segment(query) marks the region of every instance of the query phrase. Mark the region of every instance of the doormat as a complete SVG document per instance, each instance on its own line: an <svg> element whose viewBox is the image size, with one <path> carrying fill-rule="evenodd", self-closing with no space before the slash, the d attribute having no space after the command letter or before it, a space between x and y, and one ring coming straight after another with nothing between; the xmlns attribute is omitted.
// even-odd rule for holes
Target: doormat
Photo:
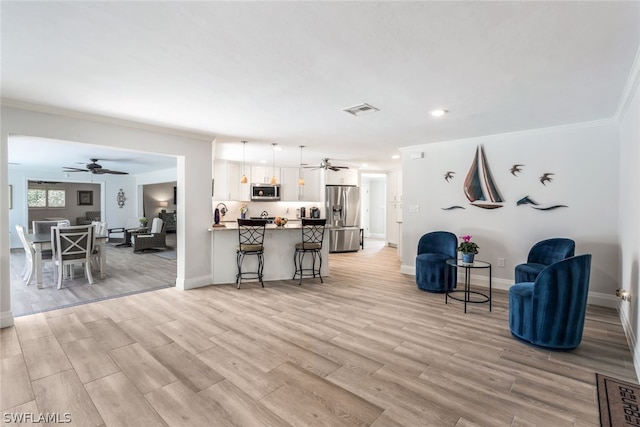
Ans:
<svg viewBox="0 0 640 427"><path fill-rule="evenodd" d="M608 427L635 426L640 426L640 385L624 381L596 373L601 427Z"/></svg>

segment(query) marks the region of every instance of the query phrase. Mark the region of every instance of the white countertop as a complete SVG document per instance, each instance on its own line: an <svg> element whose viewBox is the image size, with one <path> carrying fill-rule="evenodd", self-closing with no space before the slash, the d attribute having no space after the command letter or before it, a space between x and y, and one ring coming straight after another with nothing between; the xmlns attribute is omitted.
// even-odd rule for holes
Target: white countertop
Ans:
<svg viewBox="0 0 640 427"><path fill-rule="evenodd" d="M302 227L301 222L291 224L293 223L288 222L285 226L277 226L274 224L268 224L265 226L266 230L278 230L278 231L294 229L299 231ZM237 222L227 222L221 223L224 227L209 227L207 231L218 231L233 230L237 230L238 226Z"/></svg>

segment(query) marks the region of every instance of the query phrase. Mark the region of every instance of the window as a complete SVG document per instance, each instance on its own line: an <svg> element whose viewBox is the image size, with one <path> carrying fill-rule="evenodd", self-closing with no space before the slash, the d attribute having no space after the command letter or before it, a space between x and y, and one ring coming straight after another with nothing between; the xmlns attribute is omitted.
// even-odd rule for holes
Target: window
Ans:
<svg viewBox="0 0 640 427"><path fill-rule="evenodd" d="M62 208L66 207L66 190L56 189L28 189L27 192L28 208Z"/></svg>

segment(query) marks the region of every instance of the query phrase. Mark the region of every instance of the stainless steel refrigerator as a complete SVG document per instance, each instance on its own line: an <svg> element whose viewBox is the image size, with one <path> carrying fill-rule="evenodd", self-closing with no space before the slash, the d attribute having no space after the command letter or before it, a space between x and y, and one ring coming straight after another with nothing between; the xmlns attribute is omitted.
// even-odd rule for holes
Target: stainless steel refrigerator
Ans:
<svg viewBox="0 0 640 427"><path fill-rule="evenodd" d="M360 196L359 187L355 186L348 186L326 185L326 209L327 221L329 232L329 252L347 252L358 251L360 244Z"/></svg>

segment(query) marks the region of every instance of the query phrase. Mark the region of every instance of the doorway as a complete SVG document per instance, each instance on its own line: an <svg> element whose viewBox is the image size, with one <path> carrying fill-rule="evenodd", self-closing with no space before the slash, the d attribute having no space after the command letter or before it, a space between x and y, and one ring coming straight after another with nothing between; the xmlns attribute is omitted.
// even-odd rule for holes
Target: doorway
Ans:
<svg viewBox="0 0 640 427"><path fill-rule="evenodd" d="M361 176L361 198L362 202L361 219L365 238L384 239L386 235L386 198L387 178L387 174L369 173L363 173Z"/></svg>
<svg viewBox="0 0 640 427"><path fill-rule="evenodd" d="M162 251L162 256L153 252L134 254L131 248L106 244L107 262L105 279L94 274L95 283L90 286L79 269L75 279L66 279L61 290L56 289L52 262L43 263L42 288L38 289L34 281L28 286L21 277L26 259L23 247L15 231L15 225L20 224L29 229L33 219L68 219L71 225L82 225L98 218L110 228L135 226L144 211L140 188L158 181L170 182L167 201L174 203L174 189L177 185L177 157L127 151L101 146L40 138L10 135L8 139L9 161L13 160L12 152L27 152L28 156L23 156L9 164L8 176L12 191L12 201L9 212L10 238L10 289L12 315L19 316L56 309L175 285L177 273L176 232L166 242L173 250ZM53 197L64 194L64 204L52 199L52 204L29 208L27 194L30 189L44 190L45 200L47 191L51 191ZM74 166L85 166L85 157L98 158L105 169L124 171L128 174L92 173L90 169ZM118 204L120 192L126 195L122 206ZM167 207L175 212L175 204Z"/></svg>

